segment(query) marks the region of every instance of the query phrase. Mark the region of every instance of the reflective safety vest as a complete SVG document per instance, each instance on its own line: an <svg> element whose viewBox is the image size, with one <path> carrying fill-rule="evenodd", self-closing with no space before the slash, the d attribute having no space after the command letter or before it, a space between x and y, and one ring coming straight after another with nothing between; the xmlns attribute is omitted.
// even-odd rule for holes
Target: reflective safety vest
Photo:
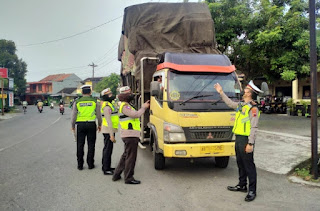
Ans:
<svg viewBox="0 0 320 211"><path fill-rule="evenodd" d="M126 102L122 102L119 109L119 120L121 128L126 130L131 129L135 130L140 131L140 122L139 118L132 118L125 115L122 112L123 107L126 105L130 107L131 107L132 110L136 110L134 108L127 103Z"/></svg>
<svg viewBox="0 0 320 211"><path fill-rule="evenodd" d="M107 105L111 108L112 112L111 115L112 127L116 129L118 128L119 120L118 112L116 112L114 107L110 102L106 101L104 101L102 105L101 109L102 117L103 115L104 117L103 110ZM103 120L102 124L107 127L108 127L108 124L105 118L103 118Z"/></svg>
<svg viewBox="0 0 320 211"><path fill-rule="evenodd" d="M253 106L251 104L247 104L243 106L240 104L239 104L236 110L236 118L235 123L233 129L233 133L236 135L250 136L251 127L251 125L249 113ZM260 112L258 112L259 117L260 116Z"/></svg>
<svg viewBox="0 0 320 211"><path fill-rule="evenodd" d="M91 97L82 97L76 101L77 110L78 110L76 122L95 122L96 116L96 99L95 99Z"/></svg>

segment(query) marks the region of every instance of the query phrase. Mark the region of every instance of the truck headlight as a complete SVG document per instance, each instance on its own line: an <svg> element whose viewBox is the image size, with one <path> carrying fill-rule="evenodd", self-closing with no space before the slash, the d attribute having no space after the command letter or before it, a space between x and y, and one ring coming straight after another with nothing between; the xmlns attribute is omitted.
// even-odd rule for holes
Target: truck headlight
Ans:
<svg viewBox="0 0 320 211"><path fill-rule="evenodd" d="M185 135L183 130L180 126L165 122L164 125L164 142L186 142L186 140Z"/></svg>

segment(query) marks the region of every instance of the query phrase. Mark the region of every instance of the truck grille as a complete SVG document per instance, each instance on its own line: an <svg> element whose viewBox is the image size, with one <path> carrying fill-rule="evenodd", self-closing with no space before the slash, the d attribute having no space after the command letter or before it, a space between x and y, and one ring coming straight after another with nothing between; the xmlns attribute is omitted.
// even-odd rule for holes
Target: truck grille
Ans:
<svg viewBox="0 0 320 211"><path fill-rule="evenodd" d="M213 142L230 141L232 138L232 127L227 126L229 127L197 127L183 128L186 136L187 142Z"/></svg>

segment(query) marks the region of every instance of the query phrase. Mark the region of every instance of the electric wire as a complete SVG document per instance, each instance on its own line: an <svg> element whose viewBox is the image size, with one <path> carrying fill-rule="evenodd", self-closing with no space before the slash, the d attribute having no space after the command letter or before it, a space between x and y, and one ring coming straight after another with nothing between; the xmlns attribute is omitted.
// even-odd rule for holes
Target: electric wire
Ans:
<svg viewBox="0 0 320 211"><path fill-rule="evenodd" d="M29 44L18 45L16 46L25 47L40 45L47 44L60 41L67 39L74 38L72 37L78 36L85 33L89 32L95 29L103 26L116 20L117 20L124 16L122 15L118 17L108 21L99 25L86 30L69 36L61 38L48 41L41 42Z"/></svg>

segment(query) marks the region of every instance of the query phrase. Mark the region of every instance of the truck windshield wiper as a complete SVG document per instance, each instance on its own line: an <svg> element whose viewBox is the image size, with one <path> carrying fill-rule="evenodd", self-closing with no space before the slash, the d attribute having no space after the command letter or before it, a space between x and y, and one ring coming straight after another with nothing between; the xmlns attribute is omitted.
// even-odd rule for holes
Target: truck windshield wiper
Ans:
<svg viewBox="0 0 320 211"><path fill-rule="evenodd" d="M193 99L205 97L214 96L212 95L198 95L194 96L180 103L180 105L182 105L189 101Z"/></svg>

